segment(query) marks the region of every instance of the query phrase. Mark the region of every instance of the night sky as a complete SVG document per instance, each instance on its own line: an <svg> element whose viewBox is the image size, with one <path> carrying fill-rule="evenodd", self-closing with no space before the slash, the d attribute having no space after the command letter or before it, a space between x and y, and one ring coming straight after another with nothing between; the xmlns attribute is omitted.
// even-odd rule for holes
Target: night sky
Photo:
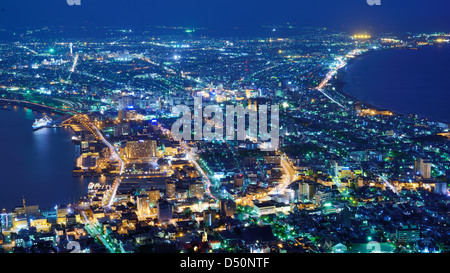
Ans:
<svg viewBox="0 0 450 273"><path fill-rule="evenodd" d="M300 26L325 26L340 30L350 31L369 30L373 32L392 31L450 31L450 0L381 0L382 6L369 6L365 0L276 0L272 1L262 0L168 0L161 1L151 0L81 0L81 6L69 6L65 0L0 0L0 28L8 28L14 26L115 26L138 28L157 25L199 27L206 27L210 28L242 26L249 27L264 24L282 24L287 22Z"/></svg>

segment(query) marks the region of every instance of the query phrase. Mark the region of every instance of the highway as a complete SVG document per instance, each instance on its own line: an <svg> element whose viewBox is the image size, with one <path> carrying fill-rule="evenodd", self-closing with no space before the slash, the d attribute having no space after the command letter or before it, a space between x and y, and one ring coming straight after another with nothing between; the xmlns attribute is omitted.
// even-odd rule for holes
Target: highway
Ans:
<svg viewBox="0 0 450 273"><path fill-rule="evenodd" d="M35 55L39 55L39 53L25 46L19 45L15 45L19 48L22 48L29 51Z"/></svg>
<svg viewBox="0 0 450 273"><path fill-rule="evenodd" d="M383 181L392 191L398 195L399 195L399 194L395 187L390 183L389 182L384 176L380 175L379 176Z"/></svg>
<svg viewBox="0 0 450 273"><path fill-rule="evenodd" d="M269 192L269 195L274 194L284 194L288 186L297 179L296 171L292 165L288 160L285 155L281 155L281 165L283 169L284 174L283 175L282 183L279 184L273 189Z"/></svg>
<svg viewBox="0 0 450 273"><path fill-rule="evenodd" d="M111 157L119 162L120 166L119 173L113 183L110 190L106 194L102 202L106 208L110 208L114 201L116 193L121 181L121 176L123 173L125 168L125 164L124 162L117 153L114 146L107 141L99 130L89 119L87 115L80 115L76 117L78 121L79 121L94 134L96 135L96 138L100 140L110 149Z"/></svg>
<svg viewBox="0 0 450 273"><path fill-rule="evenodd" d="M339 57L337 59L339 63L338 66L335 67L328 72L324 80L320 83L316 89L328 98L333 102L339 105L340 107L345 108L342 104L338 102L331 97L322 90L331 79L337 72L340 69L346 65L346 63Z"/></svg>
<svg viewBox="0 0 450 273"><path fill-rule="evenodd" d="M347 64L343 59L341 56L336 58L338 64L329 71L326 76L322 81L316 88L316 90L320 92L329 99L333 102L337 104L341 107L345 109L346 109L346 107L340 103L335 100L330 96L323 91L323 89L326 85L332 78L337 72L340 69L346 66ZM353 50L349 53L346 55L356 55L358 54L362 51L358 49L354 49L356 50Z"/></svg>
<svg viewBox="0 0 450 273"><path fill-rule="evenodd" d="M196 159L196 156L192 154L192 153L187 145L184 140L178 140L181 146L185 152L189 160L195 167L202 176L204 178L205 184L205 191L209 196L215 200L217 200L217 198L211 193L210 188L212 185L210 180L208 176L201 167L198 163ZM158 122L158 124L164 130L162 130L166 135L172 139L174 139L170 130L166 129L160 124Z"/></svg>
<svg viewBox="0 0 450 273"><path fill-rule="evenodd" d="M292 165L283 153L281 156L281 165L284 171L283 178L282 182L269 192L269 194L283 194L291 183L297 179L296 171ZM195 155L193 155L189 148L185 142L185 141L181 140L180 143L183 148L187 154L188 158L204 178L205 184L205 190L208 195L217 201L217 198L210 192L210 187L213 186L207 174L203 170L201 166L198 163ZM230 150L231 150L235 156L235 153L228 144L228 142L225 142Z"/></svg>
<svg viewBox="0 0 450 273"><path fill-rule="evenodd" d="M107 236L103 235L100 229L95 223L91 223L88 219L85 213L85 211L82 211L81 213L84 219L85 229L92 237L94 237L98 238L107 249L110 253L116 253L116 248L113 243L109 242L106 237Z"/></svg>
<svg viewBox="0 0 450 273"><path fill-rule="evenodd" d="M70 73L68 77L67 81L69 81L72 74L74 72L77 65L79 56L78 53L77 53L74 59L73 65L72 66L70 70Z"/></svg>
<svg viewBox="0 0 450 273"><path fill-rule="evenodd" d="M205 190L208 195L212 198L216 200L218 199L214 196L212 194L210 190L210 188L212 185L210 180L208 177L208 176L203 170L196 160L195 156L193 155L192 154L185 142L182 140L181 139L180 143L183 148L188 156L189 159L192 164L193 164L203 177L206 185Z"/></svg>
<svg viewBox="0 0 450 273"><path fill-rule="evenodd" d="M121 181L121 176L123 173L125 168L125 164L124 162L117 153L114 146L107 141L95 125L91 124L100 137L103 143L110 149L111 155L114 158L119 162L120 166L119 174L118 175L114 181L110 191L109 190L106 196L106 200L104 200L104 204L105 204L107 208L110 208L114 201L116 193Z"/></svg>

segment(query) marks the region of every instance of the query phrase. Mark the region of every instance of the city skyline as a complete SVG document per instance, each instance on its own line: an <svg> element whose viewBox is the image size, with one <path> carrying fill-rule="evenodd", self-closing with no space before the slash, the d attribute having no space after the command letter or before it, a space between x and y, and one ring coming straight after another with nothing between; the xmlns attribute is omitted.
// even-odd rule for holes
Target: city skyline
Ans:
<svg viewBox="0 0 450 273"><path fill-rule="evenodd" d="M8 2L0 5L0 52L0 127L4 130L0 137L0 253L219 253L224 255L268 253L448 253L450 249L449 225L450 135L449 88L446 79L450 72L450 22L446 21L448 3L436 0L434 5L420 1L381 1L381 5L370 5L365 1L342 2L338 1L216 2L193 1L151 2L93 1L81 0L79 5L69 5L68 1ZM180 268L193 267L218 268L219 260L186 260L177 256ZM224 260L222 265L265 267L273 261L269 260Z"/></svg>

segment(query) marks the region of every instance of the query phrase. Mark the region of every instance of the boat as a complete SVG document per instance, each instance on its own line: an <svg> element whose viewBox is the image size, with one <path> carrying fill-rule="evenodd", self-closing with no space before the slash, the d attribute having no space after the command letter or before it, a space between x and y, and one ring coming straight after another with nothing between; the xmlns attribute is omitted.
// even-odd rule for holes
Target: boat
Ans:
<svg viewBox="0 0 450 273"><path fill-rule="evenodd" d="M50 117L46 116L44 116L44 117L40 119L36 119L32 126L33 130L37 130L41 128L48 127L46 126L51 126L53 121Z"/></svg>

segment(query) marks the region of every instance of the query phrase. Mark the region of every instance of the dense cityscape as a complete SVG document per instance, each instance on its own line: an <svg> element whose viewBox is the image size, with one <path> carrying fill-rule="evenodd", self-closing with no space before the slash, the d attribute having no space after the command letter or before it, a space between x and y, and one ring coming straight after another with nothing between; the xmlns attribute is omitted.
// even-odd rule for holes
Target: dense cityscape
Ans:
<svg viewBox="0 0 450 273"><path fill-rule="evenodd" d="M74 159L73 177L105 177L105 183L90 182L86 195L73 203L47 208L23 200L23 206L1 212L0 247L4 253L206 253L442 253L450 251L449 224L450 133L448 124L414 115L405 115L363 103L343 92L346 68L362 56L385 50L415 50L429 46L444 46L450 39L449 33L406 33L402 34L346 33L323 27L304 27L285 24L264 27L261 35L210 35L207 29L157 26L145 31L116 28L101 28L102 38L44 38L62 31L56 28L29 28L23 31L0 30L4 34L16 38L0 42L0 108L22 107L49 114L46 119L36 121L34 130L44 130L48 127L68 127L73 131ZM174 137L170 128L180 116L173 114L173 108L180 105L194 106L194 98L200 98L204 106L219 105L224 111L229 105L257 111L261 105L279 106L279 147L271 151L264 150L260 137L246 133L245 140L201 139L181 140ZM210 120L204 118L202 124L209 124Z"/></svg>

